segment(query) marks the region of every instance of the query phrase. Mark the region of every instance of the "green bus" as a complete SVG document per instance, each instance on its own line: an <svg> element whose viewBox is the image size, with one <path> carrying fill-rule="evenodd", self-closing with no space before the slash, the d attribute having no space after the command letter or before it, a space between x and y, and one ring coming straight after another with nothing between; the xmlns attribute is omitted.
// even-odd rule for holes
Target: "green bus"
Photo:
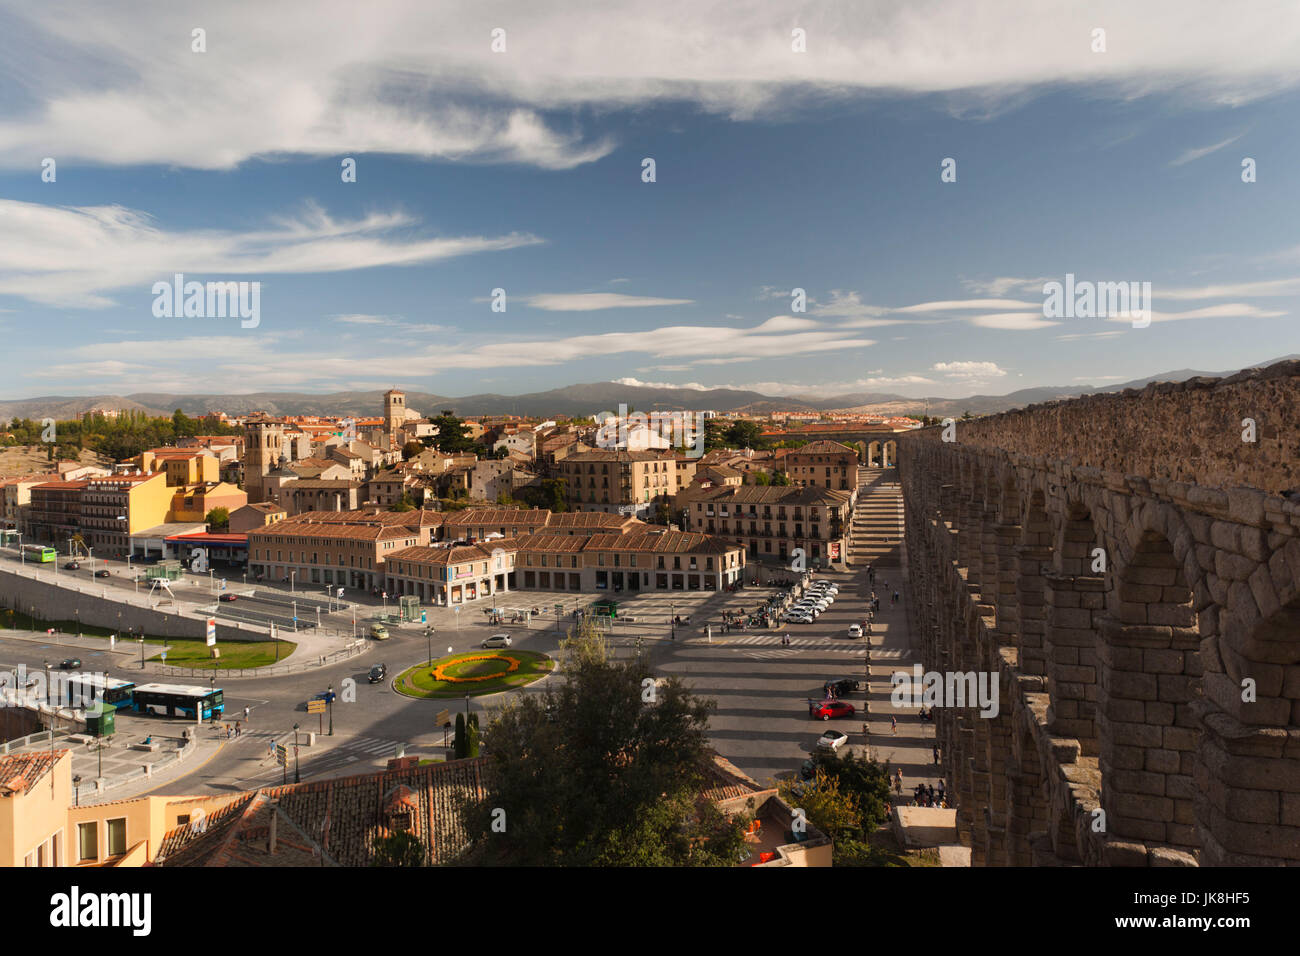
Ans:
<svg viewBox="0 0 1300 956"><path fill-rule="evenodd" d="M42 563L51 563L56 561L57 553L55 548L36 545L25 545L23 551L26 559Z"/></svg>

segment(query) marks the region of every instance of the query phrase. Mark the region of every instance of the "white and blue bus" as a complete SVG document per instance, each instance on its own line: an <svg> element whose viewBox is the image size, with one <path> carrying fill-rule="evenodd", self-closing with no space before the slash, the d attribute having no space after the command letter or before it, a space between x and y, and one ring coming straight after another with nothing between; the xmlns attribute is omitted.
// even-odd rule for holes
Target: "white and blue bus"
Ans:
<svg viewBox="0 0 1300 956"><path fill-rule="evenodd" d="M101 700L105 710L127 709L132 706L135 683L90 672L75 672L71 673L53 672L52 681L58 689L51 688L67 706L82 707L92 705L95 700Z"/></svg>
<svg viewBox="0 0 1300 956"><path fill-rule="evenodd" d="M136 686L133 693L133 706L137 713L171 717L184 717L192 720L196 718L196 711L201 708L202 719L219 716L224 712L223 691L219 688L213 689L197 686L150 683Z"/></svg>

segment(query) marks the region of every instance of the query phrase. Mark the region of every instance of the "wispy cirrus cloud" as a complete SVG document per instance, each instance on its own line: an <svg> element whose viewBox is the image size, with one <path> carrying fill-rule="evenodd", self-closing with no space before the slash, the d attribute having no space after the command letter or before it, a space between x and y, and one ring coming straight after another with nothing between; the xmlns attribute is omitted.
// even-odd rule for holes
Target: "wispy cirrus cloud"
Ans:
<svg viewBox="0 0 1300 956"><path fill-rule="evenodd" d="M694 300L630 295L614 293L559 293L555 294L537 294L522 297L522 301L531 307L548 311L594 311L612 309L658 307L693 304Z"/></svg>
<svg viewBox="0 0 1300 956"><path fill-rule="evenodd" d="M1240 139L1242 134L1237 135L1208 146L1189 149L1168 163L1169 167L1178 167L1204 157L1224 148Z"/></svg>
<svg viewBox="0 0 1300 956"><path fill-rule="evenodd" d="M144 289L179 272L195 278L339 272L377 267L420 265L471 254L507 250L538 244L544 240L524 232L498 236L419 237L410 235L418 224L404 213L372 213L355 220L334 219L318 206L308 205L297 216L283 217L267 228L248 231L166 229L145 212L120 206L56 206L0 199L0 294L15 295L35 303L72 308L101 308L114 304L111 292L132 286Z"/></svg>

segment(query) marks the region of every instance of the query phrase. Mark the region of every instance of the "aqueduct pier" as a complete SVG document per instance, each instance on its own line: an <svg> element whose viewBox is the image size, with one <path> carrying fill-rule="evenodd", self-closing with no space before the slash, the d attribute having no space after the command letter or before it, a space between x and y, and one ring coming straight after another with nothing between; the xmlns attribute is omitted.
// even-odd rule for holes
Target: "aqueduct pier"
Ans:
<svg viewBox="0 0 1300 956"><path fill-rule="evenodd" d="M926 670L998 673L998 715L983 718L975 707L938 709L936 731L973 865L1300 865L1300 362L1287 362L1221 379L1197 379L1043 405L900 436L898 466L904 495L912 622Z"/></svg>

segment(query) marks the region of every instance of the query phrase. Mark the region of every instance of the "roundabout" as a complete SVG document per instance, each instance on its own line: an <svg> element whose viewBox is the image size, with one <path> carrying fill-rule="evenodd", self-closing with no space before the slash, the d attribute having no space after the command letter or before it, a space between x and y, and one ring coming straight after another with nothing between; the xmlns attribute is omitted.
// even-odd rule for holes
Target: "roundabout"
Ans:
<svg viewBox="0 0 1300 956"><path fill-rule="evenodd" d="M507 649L500 651L479 650L455 654L413 666L400 673L393 682L394 689L406 696L418 698L457 698L486 695L519 688L536 681L552 672L556 662L546 655L528 651Z"/></svg>

